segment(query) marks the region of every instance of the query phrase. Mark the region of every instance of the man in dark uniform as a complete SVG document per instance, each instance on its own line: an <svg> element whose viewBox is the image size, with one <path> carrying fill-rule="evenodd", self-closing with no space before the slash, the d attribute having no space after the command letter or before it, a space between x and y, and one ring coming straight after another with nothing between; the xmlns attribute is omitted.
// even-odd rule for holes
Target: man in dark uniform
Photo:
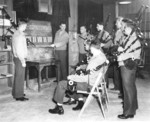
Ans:
<svg viewBox="0 0 150 122"><path fill-rule="evenodd" d="M123 19L122 22L122 28L121 28L124 34L125 35L123 40L122 41L122 45L124 46L118 48L118 50L120 53L120 55L118 55L118 59L117 59L121 70L122 82L123 86L123 90L124 98L123 97L124 103L123 110L123 114L119 115L118 114L118 118L123 119L133 118L136 113L136 111L138 108L137 94L136 83L135 84L136 79L136 75L137 65L136 61L140 59L141 47L140 49L141 45L140 42L135 32L134 31L134 25L132 21L128 19Z"/></svg>

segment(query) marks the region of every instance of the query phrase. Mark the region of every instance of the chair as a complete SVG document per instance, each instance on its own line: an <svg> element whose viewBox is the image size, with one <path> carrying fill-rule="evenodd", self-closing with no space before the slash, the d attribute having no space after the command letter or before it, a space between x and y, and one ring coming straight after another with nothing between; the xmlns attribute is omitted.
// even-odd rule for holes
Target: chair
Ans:
<svg viewBox="0 0 150 122"><path fill-rule="evenodd" d="M108 108L108 102L109 102L107 90L105 80L105 74L108 68L108 64L107 66L103 66L102 72L100 72L95 82L95 83L92 88L90 92L86 91L77 91L77 93L88 94L88 96L84 104L84 105L81 110L78 116L80 118L83 113L85 109L89 104L93 97L94 96L99 99L96 100L98 100L102 113L102 114L104 118L106 117L104 107L104 103L106 107L107 110Z"/></svg>

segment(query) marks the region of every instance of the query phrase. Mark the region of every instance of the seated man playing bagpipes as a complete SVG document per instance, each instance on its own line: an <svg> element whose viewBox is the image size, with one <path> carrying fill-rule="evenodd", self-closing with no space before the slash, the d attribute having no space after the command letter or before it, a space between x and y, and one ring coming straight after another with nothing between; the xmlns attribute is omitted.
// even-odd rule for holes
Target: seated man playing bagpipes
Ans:
<svg viewBox="0 0 150 122"><path fill-rule="evenodd" d="M75 85L74 92L78 90L80 90L87 91L85 90L90 89L96 80L97 77L99 73L99 72L103 71L101 69L102 65L103 67L106 63L107 59L104 53L103 53L98 45L94 44L91 43L89 46L90 51L92 55L90 59L89 58L87 66L85 72L86 73L77 74L73 74L68 76L68 81L64 80L59 82L57 86L55 91L53 100L56 102L56 105L54 109L49 109L49 112L53 114L64 114L64 110L62 106L63 102L63 98L65 97L65 93L67 89L68 91L69 85L70 80L72 83L70 85L75 83ZM83 95L81 94L75 99L78 99L78 103L77 107L79 111L81 109L84 103L83 100Z"/></svg>

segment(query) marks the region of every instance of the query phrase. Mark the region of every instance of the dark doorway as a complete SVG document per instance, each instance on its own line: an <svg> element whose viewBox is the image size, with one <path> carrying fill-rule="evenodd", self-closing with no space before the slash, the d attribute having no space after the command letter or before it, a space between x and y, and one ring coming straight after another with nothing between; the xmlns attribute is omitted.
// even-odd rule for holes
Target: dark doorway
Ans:
<svg viewBox="0 0 150 122"><path fill-rule="evenodd" d="M86 25L90 33L95 34L96 32L96 23L99 21L101 21L102 23L103 19L103 5L101 4L96 3L91 1L92 0L78 0L78 26L79 24L78 28L78 32L81 25Z"/></svg>

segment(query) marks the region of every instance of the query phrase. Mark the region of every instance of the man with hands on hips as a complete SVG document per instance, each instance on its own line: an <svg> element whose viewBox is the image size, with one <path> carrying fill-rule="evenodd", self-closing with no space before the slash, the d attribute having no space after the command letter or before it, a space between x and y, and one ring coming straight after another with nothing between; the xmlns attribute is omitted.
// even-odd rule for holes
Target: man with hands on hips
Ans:
<svg viewBox="0 0 150 122"><path fill-rule="evenodd" d="M15 72L14 76L14 80L13 84L12 93L13 98L17 100L18 101L25 101L29 99L27 98L25 98L24 90L25 70L26 65L27 51L27 44L25 35L24 31L26 30L27 25L27 21L25 20L20 20L19 23L18 28L14 33L12 37L12 49L14 57Z"/></svg>

